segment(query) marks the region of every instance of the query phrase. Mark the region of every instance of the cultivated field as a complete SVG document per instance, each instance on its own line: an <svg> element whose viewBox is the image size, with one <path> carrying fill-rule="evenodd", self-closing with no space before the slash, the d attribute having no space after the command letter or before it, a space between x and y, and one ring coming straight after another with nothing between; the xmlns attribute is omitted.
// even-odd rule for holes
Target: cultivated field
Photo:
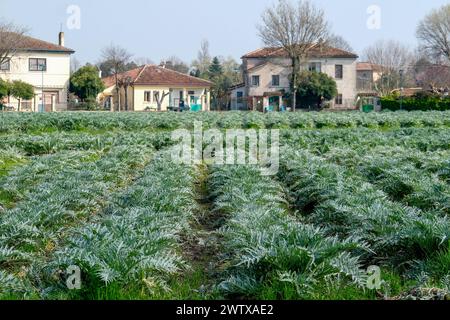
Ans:
<svg viewBox="0 0 450 320"><path fill-rule="evenodd" d="M364 299L449 298L450 278L450 112L411 113L307 113L289 114L227 113L180 113L143 114L122 113L0 114L0 299ZM184 165L174 163L171 158L171 132L175 129L193 129L195 121L202 121L204 128L280 129L280 168L276 176L262 176L258 168L250 165ZM72 291L67 287L68 266L81 268L81 289ZM380 268L381 282L377 282L376 273L373 266Z"/></svg>

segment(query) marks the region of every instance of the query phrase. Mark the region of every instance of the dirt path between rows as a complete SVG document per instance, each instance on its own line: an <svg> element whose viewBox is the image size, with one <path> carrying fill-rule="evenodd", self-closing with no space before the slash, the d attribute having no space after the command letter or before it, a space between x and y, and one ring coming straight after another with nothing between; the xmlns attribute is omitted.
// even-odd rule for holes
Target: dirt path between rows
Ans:
<svg viewBox="0 0 450 320"><path fill-rule="evenodd" d="M223 260L221 244L222 240L218 230L223 225L224 217L220 212L214 210L212 197L209 191L208 184L209 171L207 165L200 165L198 168L198 180L196 184L196 200L198 204L198 209L196 213L196 221L192 222L192 227L194 233L186 236L185 250L184 254L192 266L192 270L186 275L185 281L189 281L199 288L191 288L205 298L218 298L216 287L220 279L221 271L221 265Z"/></svg>

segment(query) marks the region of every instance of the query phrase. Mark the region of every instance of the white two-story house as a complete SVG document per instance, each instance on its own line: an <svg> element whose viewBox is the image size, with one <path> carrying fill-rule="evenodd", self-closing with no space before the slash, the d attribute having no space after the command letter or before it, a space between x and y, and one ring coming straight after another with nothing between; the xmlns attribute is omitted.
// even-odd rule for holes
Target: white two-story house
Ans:
<svg viewBox="0 0 450 320"><path fill-rule="evenodd" d="M234 86L231 90L231 110L255 110L262 111L270 105L274 110L278 110L280 106L292 107L285 96L291 91L290 82L292 70L291 61L284 49L278 48L262 48L244 55L242 61L244 83ZM330 106L336 109L354 109L357 94L356 79L357 54L330 47L315 47L310 53L309 61L302 67L314 71L323 72L335 79L337 84L338 94Z"/></svg>
<svg viewBox="0 0 450 320"><path fill-rule="evenodd" d="M35 95L33 99L29 101L21 101L21 110L26 111L58 111L67 109L68 92L70 73L70 57L74 50L64 47L64 33L60 32L57 45L52 43L26 36L18 43L15 53L10 59L0 65L0 78L7 81L20 80L33 85ZM3 103L18 110L18 102L15 98L11 97Z"/></svg>

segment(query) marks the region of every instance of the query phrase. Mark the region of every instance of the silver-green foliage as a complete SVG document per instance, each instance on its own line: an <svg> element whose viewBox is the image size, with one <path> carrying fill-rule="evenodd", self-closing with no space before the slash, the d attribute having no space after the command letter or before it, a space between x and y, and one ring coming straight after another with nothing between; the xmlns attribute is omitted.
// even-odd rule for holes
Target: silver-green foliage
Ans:
<svg viewBox="0 0 450 320"><path fill-rule="evenodd" d="M189 166L177 165L171 162L169 152L162 152L157 155L146 168L142 176L123 194L117 194L117 199L90 223L71 231L71 235L66 244L56 252L47 269L51 272L72 265L79 266L88 285L102 286L117 283L129 287L135 285L140 288L147 288L151 290L162 289L154 286L164 287L164 281L168 276L177 273L185 264L179 250L179 238L182 231L190 228L190 223L196 203L193 196L194 177L194 169Z"/></svg>
<svg viewBox="0 0 450 320"><path fill-rule="evenodd" d="M215 197L215 209L224 213L228 219L221 231L225 253L229 256L228 277L219 286L227 292L252 296L258 293L258 289L265 284L277 282L289 283L296 290L299 297L307 295L313 287L325 278L341 279L363 286L365 277L357 255L366 249L365 243L356 238L339 239L335 237L328 237L321 229L305 223L289 215L287 203L283 196L283 191L277 182L269 178L260 176L257 168L245 166L215 167L211 176L211 188Z"/></svg>
<svg viewBox="0 0 450 320"><path fill-rule="evenodd" d="M305 212L307 221L323 227L329 235L336 235L340 237L358 237L369 243L373 253L366 257L369 261L388 262L395 264L409 262L416 260L424 260L449 247L450 237L450 221L448 217L426 212L391 201L385 193L359 176L341 166L327 162L322 158L313 155L306 151L284 150L281 169L279 177L289 186L294 203L298 209Z"/></svg>

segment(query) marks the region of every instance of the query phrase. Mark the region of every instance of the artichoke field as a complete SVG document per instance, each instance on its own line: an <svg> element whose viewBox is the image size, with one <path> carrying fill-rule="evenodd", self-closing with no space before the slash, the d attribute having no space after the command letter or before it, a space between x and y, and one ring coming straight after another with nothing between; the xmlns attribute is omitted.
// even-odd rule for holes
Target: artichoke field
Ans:
<svg viewBox="0 0 450 320"><path fill-rule="evenodd" d="M0 299L394 299L411 298L412 292L438 292L441 298L449 298L450 280L450 112L326 113L265 114L253 113L104 113L0 114ZM180 164L172 161L172 131L178 129L193 130L195 121L201 121L204 129L280 129L280 168L275 176L262 176L258 167L249 165ZM80 270L80 287L73 290L68 284L72 266ZM375 267L381 271L380 283L375 287L369 285L370 271Z"/></svg>

